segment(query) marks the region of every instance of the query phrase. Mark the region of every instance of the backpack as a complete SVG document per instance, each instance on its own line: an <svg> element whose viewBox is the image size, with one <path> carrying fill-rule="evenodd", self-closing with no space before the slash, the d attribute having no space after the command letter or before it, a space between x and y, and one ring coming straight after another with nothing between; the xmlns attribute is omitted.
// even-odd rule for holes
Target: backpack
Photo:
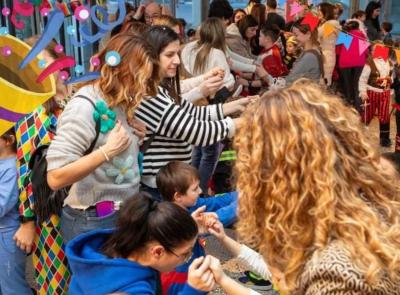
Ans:
<svg viewBox="0 0 400 295"><path fill-rule="evenodd" d="M52 214L60 215L63 205L65 199L68 195L71 186L70 186L54 191L50 188L47 182L47 163L46 156L50 144L46 144L41 146L33 153L29 162L29 168L31 171L31 175L32 190L34 198L34 211L39 225L50 218ZM93 150L97 141L100 131L100 121L96 120L96 134L95 138L87 150L84 155L90 154ZM74 97L76 98L80 97L90 102L95 109L97 108L92 100L85 96L78 95ZM49 131L55 134L54 125Z"/></svg>

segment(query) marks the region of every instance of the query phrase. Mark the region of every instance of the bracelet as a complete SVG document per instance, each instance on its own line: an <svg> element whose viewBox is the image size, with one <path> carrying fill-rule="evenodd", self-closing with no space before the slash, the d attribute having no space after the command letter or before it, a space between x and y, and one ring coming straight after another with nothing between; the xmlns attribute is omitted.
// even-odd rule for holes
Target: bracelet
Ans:
<svg viewBox="0 0 400 295"><path fill-rule="evenodd" d="M30 217L20 215L19 218L20 223L23 223L21 224L26 223L32 221L36 221L36 217L34 216L28 216Z"/></svg>
<svg viewBox="0 0 400 295"><path fill-rule="evenodd" d="M111 161L110 160L107 154L104 150L102 146L100 146L99 149L103 154L107 161Z"/></svg>

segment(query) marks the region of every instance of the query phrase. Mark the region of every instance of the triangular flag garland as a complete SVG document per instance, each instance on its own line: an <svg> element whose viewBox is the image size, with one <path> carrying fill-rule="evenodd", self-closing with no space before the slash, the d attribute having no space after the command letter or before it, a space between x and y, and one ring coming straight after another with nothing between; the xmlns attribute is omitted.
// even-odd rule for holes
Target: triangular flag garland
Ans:
<svg viewBox="0 0 400 295"><path fill-rule="evenodd" d="M389 48L383 45L376 45L373 52L373 58L381 58L385 60L386 61L388 59L389 55Z"/></svg>
<svg viewBox="0 0 400 295"><path fill-rule="evenodd" d="M290 16L293 16L297 14L302 12L304 9L304 7L298 3L296 2L290 5Z"/></svg>
<svg viewBox="0 0 400 295"><path fill-rule="evenodd" d="M400 64L400 50L399 49L395 49L396 59L397 59L397 63Z"/></svg>
<svg viewBox="0 0 400 295"><path fill-rule="evenodd" d="M360 56L369 48L370 44L370 43L364 40L360 39L358 39L359 43L359 54Z"/></svg>
<svg viewBox="0 0 400 295"><path fill-rule="evenodd" d="M337 44L343 44L346 48L348 50L354 40L359 42L358 50L360 55L364 54L367 49L372 45L378 44L379 49L377 51L378 56L388 60L391 47L396 52L397 63L400 64L400 48L395 47L382 44L378 42L372 42L367 39L360 38L359 36L355 36L351 34L333 26L327 23L324 28L323 35L326 38L336 30L340 31L338 38ZM301 24L310 26L311 31L314 31L318 26L320 20L316 15L309 11L305 16ZM289 0L286 2L291 4L287 5L290 6L290 15L291 17L297 13L292 13L294 8L301 6L301 2L297 1ZM372 55L375 57L376 54Z"/></svg>
<svg viewBox="0 0 400 295"><path fill-rule="evenodd" d="M336 31L336 27L328 23L325 23L323 26L323 35L324 37L328 37L330 35L334 32Z"/></svg>
<svg viewBox="0 0 400 295"><path fill-rule="evenodd" d="M338 45L343 44L347 50L350 48L353 38L353 37L343 32L340 32L338 36L336 44Z"/></svg>
<svg viewBox="0 0 400 295"><path fill-rule="evenodd" d="M302 22L300 23L303 25L308 25L310 26L310 30L313 31L316 29L319 23L320 19L312 13L310 12L308 12L305 16Z"/></svg>

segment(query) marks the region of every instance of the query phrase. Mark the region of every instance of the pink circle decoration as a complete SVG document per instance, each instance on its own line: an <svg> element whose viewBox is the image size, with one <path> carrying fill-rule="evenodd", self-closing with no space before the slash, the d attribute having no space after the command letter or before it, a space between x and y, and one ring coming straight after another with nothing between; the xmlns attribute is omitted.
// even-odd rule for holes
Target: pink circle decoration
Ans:
<svg viewBox="0 0 400 295"><path fill-rule="evenodd" d="M100 60L97 56L93 56L90 61L92 62L90 63L94 66L96 66L100 65Z"/></svg>
<svg viewBox="0 0 400 295"><path fill-rule="evenodd" d="M4 7L2 10L2 14L3 16L7 16L10 15L10 9L8 7Z"/></svg>
<svg viewBox="0 0 400 295"><path fill-rule="evenodd" d="M1 48L1 52L3 56L7 57L11 55L12 51L11 47L7 46L5 46Z"/></svg>
<svg viewBox="0 0 400 295"><path fill-rule="evenodd" d="M69 78L69 73L66 71L62 71L59 73L59 77L60 79L65 81L66 80Z"/></svg>
<svg viewBox="0 0 400 295"><path fill-rule="evenodd" d="M82 22L87 20L89 18L90 14L90 11L84 6L82 5L78 7L75 10L74 14L75 18Z"/></svg>
<svg viewBox="0 0 400 295"><path fill-rule="evenodd" d="M57 44L54 49L56 52L57 53L62 53L64 51L64 47L60 44Z"/></svg>
<svg viewBox="0 0 400 295"><path fill-rule="evenodd" d="M43 16L48 16L50 12L50 9L45 7L40 10L40 14Z"/></svg>

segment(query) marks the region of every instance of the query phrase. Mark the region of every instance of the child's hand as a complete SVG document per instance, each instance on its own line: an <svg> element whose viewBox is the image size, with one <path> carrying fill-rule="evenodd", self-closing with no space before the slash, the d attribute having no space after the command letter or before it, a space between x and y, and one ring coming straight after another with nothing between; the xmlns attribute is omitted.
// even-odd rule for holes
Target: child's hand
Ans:
<svg viewBox="0 0 400 295"><path fill-rule="evenodd" d="M210 233L215 236L218 240L222 241L226 236L223 225L220 221L216 221L212 226L207 228L209 233Z"/></svg>
<svg viewBox="0 0 400 295"><path fill-rule="evenodd" d="M365 93L361 93L360 98L361 96L362 102L364 102L368 100L368 95Z"/></svg>
<svg viewBox="0 0 400 295"><path fill-rule="evenodd" d="M218 217L216 213L210 212L205 213L206 206L201 206L203 207L200 207L191 214L192 217L195 221L198 227L200 235L201 234L208 233L207 227L212 227L214 223L218 221Z"/></svg>

